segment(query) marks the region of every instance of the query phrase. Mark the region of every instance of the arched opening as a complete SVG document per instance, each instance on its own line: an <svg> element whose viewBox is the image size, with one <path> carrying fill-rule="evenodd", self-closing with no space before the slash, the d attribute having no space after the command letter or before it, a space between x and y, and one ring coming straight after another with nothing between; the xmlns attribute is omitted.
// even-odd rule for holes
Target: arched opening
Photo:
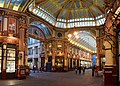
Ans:
<svg viewBox="0 0 120 86"><path fill-rule="evenodd" d="M53 35L50 34L52 34L50 30L51 29L46 28L48 27L42 23L35 21L31 23L29 28L28 31L28 65L30 69L37 69L39 70L40 68L44 68L46 64L45 63L46 50L45 46L46 40L47 39Z"/></svg>

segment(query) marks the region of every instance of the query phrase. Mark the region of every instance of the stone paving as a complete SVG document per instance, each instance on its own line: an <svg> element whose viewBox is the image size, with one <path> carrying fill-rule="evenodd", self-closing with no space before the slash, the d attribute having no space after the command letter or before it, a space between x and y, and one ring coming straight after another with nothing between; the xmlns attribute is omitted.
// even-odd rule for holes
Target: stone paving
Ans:
<svg viewBox="0 0 120 86"><path fill-rule="evenodd" d="M0 80L0 86L103 86L103 78L101 77L92 77L91 74L91 70L86 70L85 74L84 75L82 74L78 75L80 74L75 74L75 72L74 71L66 72L44 72L40 73L42 72L36 73L38 72L34 73L32 72L29 74L31 75L26 78L27 79L21 80Z"/></svg>

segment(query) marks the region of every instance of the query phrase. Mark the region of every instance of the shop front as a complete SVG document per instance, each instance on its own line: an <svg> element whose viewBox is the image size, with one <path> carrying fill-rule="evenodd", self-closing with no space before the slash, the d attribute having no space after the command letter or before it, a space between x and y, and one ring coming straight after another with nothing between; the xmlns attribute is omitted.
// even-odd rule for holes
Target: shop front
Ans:
<svg viewBox="0 0 120 86"><path fill-rule="evenodd" d="M56 56L55 61L55 68L57 72L61 72L64 71L64 57L62 56Z"/></svg>
<svg viewBox="0 0 120 86"><path fill-rule="evenodd" d="M14 44L6 44L0 43L0 79L9 79L17 77L16 76L16 72L17 60L16 62L17 58L16 56L17 54L16 45Z"/></svg>

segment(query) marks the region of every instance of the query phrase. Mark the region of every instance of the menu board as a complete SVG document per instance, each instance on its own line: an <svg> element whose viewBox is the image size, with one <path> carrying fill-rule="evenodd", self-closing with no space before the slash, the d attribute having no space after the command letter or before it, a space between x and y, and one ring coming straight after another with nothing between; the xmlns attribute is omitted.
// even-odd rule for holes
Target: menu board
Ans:
<svg viewBox="0 0 120 86"><path fill-rule="evenodd" d="M7 48L7 59L6 72L11 72L9 73L14 72L15 72L15 49L9 48Z"/></svg>

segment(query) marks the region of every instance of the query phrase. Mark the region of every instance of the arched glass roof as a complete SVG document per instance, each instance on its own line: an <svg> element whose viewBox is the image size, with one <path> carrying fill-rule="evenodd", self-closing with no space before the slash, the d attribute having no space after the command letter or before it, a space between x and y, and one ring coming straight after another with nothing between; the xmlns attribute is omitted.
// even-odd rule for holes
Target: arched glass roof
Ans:
<svg viewBox="0 0 120 86"><path fill-rule="evenodd" d="M27 6L30 2L30 0L0 0L0 7L5 8L6 8L17 11L21 12L25 10L28 6Z"/></svg>
<svg viewBox="0 0 120 86"><path fill-rule="evenodd" d="M92 26L99 26L103 24L104 24L105 20L104 15L104 0L44 0L44 1L42 0L38 1L40 0L35 0L31 5L30 3L29 10L30 11L34 14L42 18L50 23L55 26L61 28L71 28L75 27ZM38 3L40 4L35 4Z"/></svg>
<svg viewBox="0 0 120 86"><path fill-rule="evenodd" d="M95 38L90 32L86 31L78 31L78 34L76 34L80 37L78 38L77 38L74 36L73 35L70 39L69 37L69 41L73 44L75 44L75 45L80 47L86 49L86 50L91 52L96 51L96 39Z"/></svg>
<svg viewBox="0 0 120 86"><path fill-rule="evenodd" d="M47 38L51 37L52 35L51 31L47 28L44 24L37 21L32 22L30 25L32 25L37 27L42 30Z"/></svg>

